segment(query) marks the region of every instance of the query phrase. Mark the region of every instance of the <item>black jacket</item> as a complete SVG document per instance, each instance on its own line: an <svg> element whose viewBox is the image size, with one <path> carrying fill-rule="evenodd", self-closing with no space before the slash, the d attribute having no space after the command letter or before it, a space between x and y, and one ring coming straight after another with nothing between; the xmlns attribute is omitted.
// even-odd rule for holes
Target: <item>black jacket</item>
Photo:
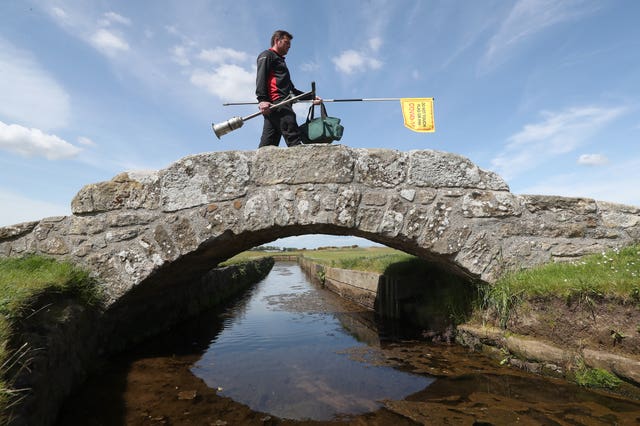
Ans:
<svg viewBox="0 0 640 426"><path fill-rule="evenodd" d="M259 103L265 101L274 103L284 98L290 94L299 95L304 93L294 87L284 57L280 55L270 48L262 52L257 59L256 96Z"/></svg>

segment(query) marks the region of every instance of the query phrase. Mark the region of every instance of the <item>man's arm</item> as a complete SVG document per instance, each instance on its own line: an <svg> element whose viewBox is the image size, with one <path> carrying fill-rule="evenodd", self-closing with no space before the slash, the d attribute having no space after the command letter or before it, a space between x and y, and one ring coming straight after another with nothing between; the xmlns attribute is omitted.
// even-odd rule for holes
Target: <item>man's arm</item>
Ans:
<svg viewBox="0 0 640 426"><path fill-rule="evenodd" d="M258 102L270 102L270 96L268 90L268 81L269 73L271 68L271 64L270 57L266 51L258 56L257 61L256 86L256 95Z"/></svg>

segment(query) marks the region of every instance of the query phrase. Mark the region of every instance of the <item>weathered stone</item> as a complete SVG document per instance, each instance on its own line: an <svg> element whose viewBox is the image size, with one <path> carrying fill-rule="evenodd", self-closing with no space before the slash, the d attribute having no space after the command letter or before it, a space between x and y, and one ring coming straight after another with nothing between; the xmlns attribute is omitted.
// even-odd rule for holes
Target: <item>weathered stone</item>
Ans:
<svg viewBox="0 0 640 426"><path fill-rule="evenodd" d="M394 187L405 181L406 177L406 154L394 151L379 149L369 149L367 150L358 150L358 155L356 163L357 180L368 186L375 187Z"/></svg>
<svg viewBox="0 0 640 426"><path fill-rule="evenodd" d="M123 209L136 209L140 208L153 209L157 208L158 204L158 194L155 185L155 181L151 183L147 180L140 181L130 178L128 173L123 173L113 178L111 181L88 185L81 189L72 201L71 205L72 213L76 214L95 213Z"/></svg>
<svg viewBox="0 0 640 426"><path fill-rule="evenodd" d="M70 250L65 241L60 237L56 236L39 243L38 247L41 252L45 254L56 255L64 255L70 252Z"/></svg>
<svg viewBox="0 0 640 426"><path fill-rule="evenodd" d="M105 217L87 216L71 216L68 229L68 235L91 235L103 232L106 228Z"/></svg>
<svg viewBox="0 0 640 426"><path fill-rule="evenodd" d="M509 193L488 191L472 191L464 195L462 203L463 215L466 217L495 217L520 216L522 208L516 197Z"/></svg>
<svg viewBox="0 0 640 426"><path fill-rule="evenodd" d="M0 227L0 241L4 240L8 240L13 238L18 237L32 231L39 222L37 221L32 221L4 227Z"/></svg>
<svg viewBox="0 0 640 426"><path fill-rule="evenodd" d="M129 240L136 237L139 233L139 231L135 229L128 229L130 230L114 231L107 231L105 234L105 239L108 243L112 242L123 241Z"/></svg>
<svg viewBox="0 0 640 426"><path fill-rule="evenodd" d="M586 198L563 197L557 196L535 195L523 195L522 197L528 210L533 213L540 211L550 211L554 212L565 211L570 211L576 214L586 214L595 213L597 210L597 206L594 200Z"/></svg>
<svg viewBox="0 0 640 426"><path fill-rule="evenodd" d="M400 196L406 200L409 201L413 201L415 198L416 190L414 189L402 189L400 192Z"/></svg>
<svg viewBox="0 0 640 426"><path fill-rule="evenodd" d="M157 219L159 215L157 214L146 211L130 211L126 212L108 213L106 216L106 225L113 228L120 227L145 225L150 223ZM88 232L93 233L101 232L103 229L96 230L91 228ZM89 223L96 222L94 221L89 221Z"/></svg>
<svg viewBox="0 0 640 426"><path fill-rule="evenodd" d="M160 173L160 198L163 211L170 212L208 204L218 201L231 200L245 195L247 191L247 184L249 180L252 153L232 151L230 152L204 154L186 157L174 163L167 169Z"/></svg>
<svg viewBox="0 0 640 426"><path fill-rule="evenodd" d="M176 258L179 254L172 239L170 235L163 226L159 225L154 229L154 235L155 241L159 247L164 260L172 260Z"/></svg>
<svg viewBox="0 0 640 426"><path fill-rule="evenodd" d="M640 385L640 362L639 360L626 357L605 352L598 351L590 349L584 349L583 354L584 360L587 365L593 368L600 368L614 373L618 376L625 378L634 382Z"/></svg>
<svg viewBox="0 0 640 426"><path fill-rule="evenodd" d="M437 191L434 189L427 188L423 189L417 189L416 192L415 202L421 204L429 204L433 202L437 195Z"/></svg>
<svg viewBox="0 0 640 426"><path fill-rule="evenodd" d="M536 340L513 336L506 336L506 348L512 353L524 359L535 361L550 362L559 365L563 365L569 363L572 359L572 354L569 352L552 345Z"/></svg>
<svg viewBox="0 0 640 426"><path fill-rule="evenodd" d="M41 241L42 240L46 239L49 234L49 233L54 226L53 224L41 221L38 225L34 228L33 233L36 239Z"/></svg>
<svg viewBox="0 0 640 426"><path fill-rule="evenodd" d="M426 150L422 151L410 151L409 156L408 183L420 187L430 187L434 188L447 187L453 187L487 189L499 191L509 191L508 185L496 174L482 170L465 158L458 155L435 151Z"/></svg>
<svg viewBox="0 0 640 426"><path fill-rule="evenodd" d="M600 209L604 226L612 228L638 228L640 225L640 209L630 206L603 202L599 202L598 206Z"/></svg>
<svg viewBox="0 0 640 426"><path fill-rule="evenodd" d="M362 201L364 205L369 206L384 206L387 202L387 193L379 191L370 191L363 194Z"/></svg>
<svg viewBox="0 0 640 426"><path fill-rule="evenodd" d="M104 283L113 302L143 282L169 280L187 285L220 261L249 248L287 236L314 233L360 236L435 261L450 270L491 282L506 271L531 267L552 260L567 260L640 241L640 209L587 199L511 194L505 182L493 173L484 171L460 155L428 150L405 152L377 149L353 149L338 145L319 145L285 149L266 147L254 152L215 152L185 157L161 171L119 174L110 181L84 186L72 202L73 216L50 218L41 221L0 228L0 255L11 256L39 253L72 258L88 266Z"/></svg>
<svg viewBox="0 0 640 426"><path fill-rule="evenodd" d="M284 150L273 147L262 148L255 153L252 174L252 181L259 185L319 183L325 184L330 183L344 184L352 182L354 175L354 159L353 152L347 148L339 145L333 146L320 146L308 145L289 150Z"/></svg>

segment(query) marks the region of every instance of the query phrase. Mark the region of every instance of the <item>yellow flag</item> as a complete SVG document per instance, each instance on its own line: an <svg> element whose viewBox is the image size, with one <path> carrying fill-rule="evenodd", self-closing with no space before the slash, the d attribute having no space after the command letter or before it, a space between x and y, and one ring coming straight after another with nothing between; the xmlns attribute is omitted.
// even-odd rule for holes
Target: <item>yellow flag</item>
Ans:
<svg viewBox="0 0 640 426"><path fill-rule="evenodd" d="M433 98L403 98L400 100L404 119L404 125L411 130L418 132L434 132L435 130L433 107Z"/></svg>

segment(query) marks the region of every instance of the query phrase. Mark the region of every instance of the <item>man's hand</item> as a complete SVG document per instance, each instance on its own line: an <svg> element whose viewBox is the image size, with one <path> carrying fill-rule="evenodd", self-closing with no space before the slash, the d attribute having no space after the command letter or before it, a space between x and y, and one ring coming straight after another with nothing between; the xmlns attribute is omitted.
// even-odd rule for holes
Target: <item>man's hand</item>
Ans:
<svg viewBox="0 0 640 426"><path fill-rule="evenodd" d="M314 100L313 101L313 105L320 105L322 102L322 98L321 98L317 96L316 96Z"/></svg>
<svg viewBox="0 0 640 426"><path fill-rule="evenodd" d="M258 104L259 111L264 115L268 115L271 111L270 108L272 104L270 102L264 101Z"/></svg>

